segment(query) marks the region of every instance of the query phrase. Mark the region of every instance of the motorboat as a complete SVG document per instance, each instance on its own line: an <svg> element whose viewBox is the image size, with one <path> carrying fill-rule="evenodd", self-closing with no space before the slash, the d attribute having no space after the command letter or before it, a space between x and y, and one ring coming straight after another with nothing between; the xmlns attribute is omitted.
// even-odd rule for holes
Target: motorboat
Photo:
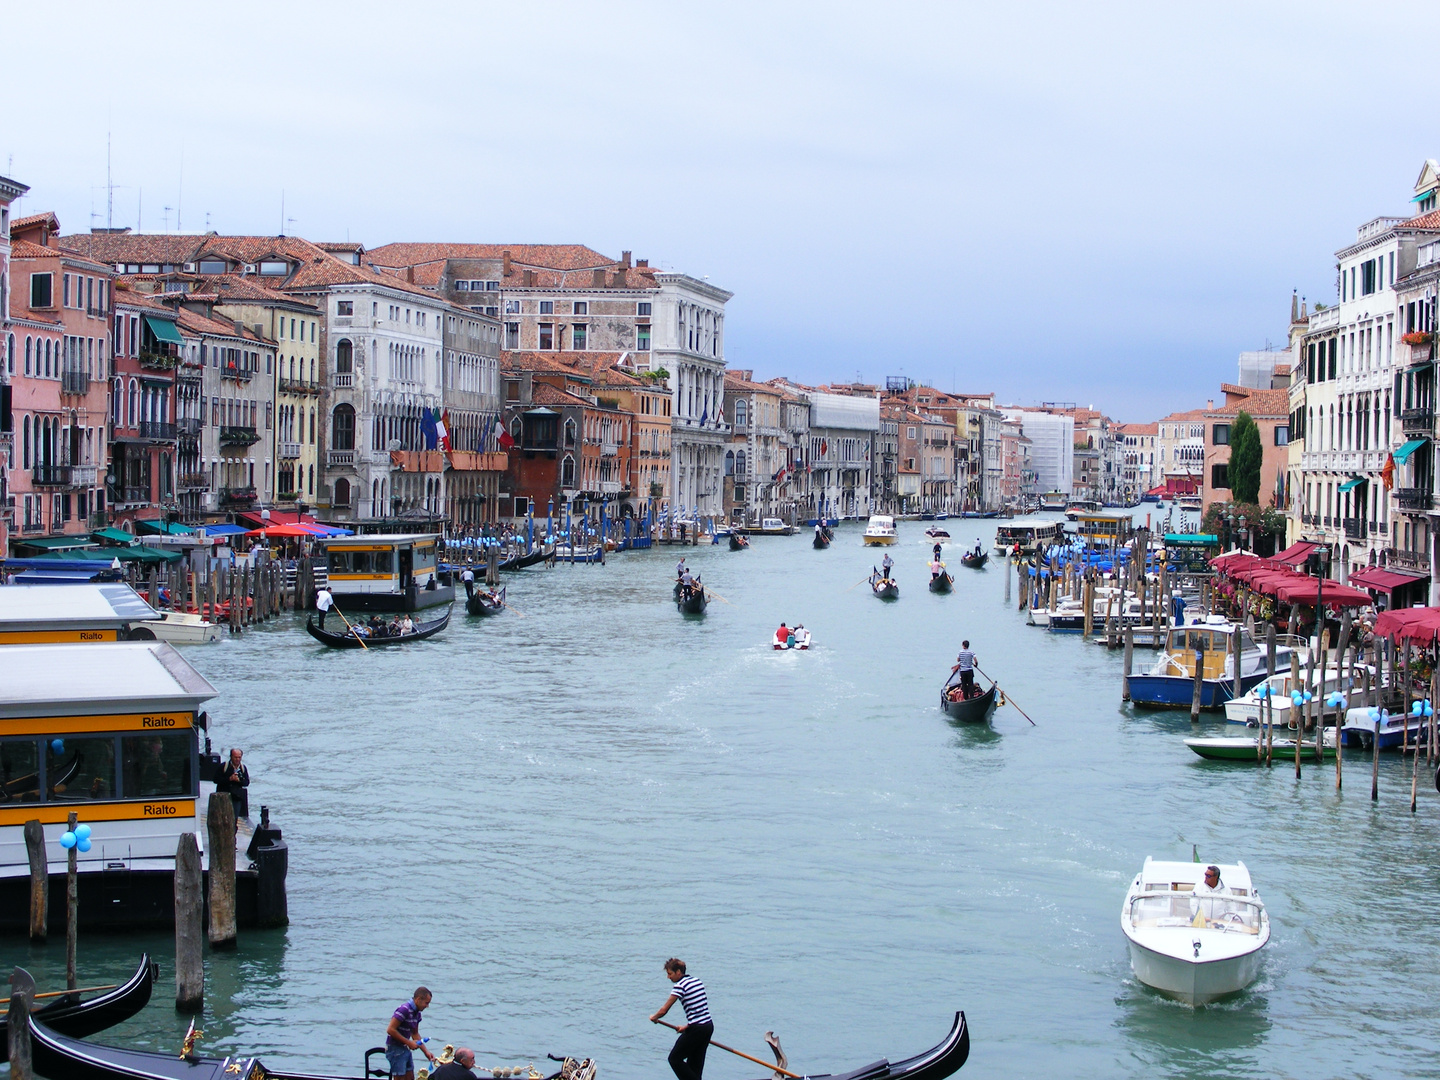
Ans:
<svg viewBox="0 0 1440 1080"><path fill-rule="evenodd" d="M1337 667L1327 662L1322 692L1316 693L1314 687L1318 679L1307 679L1308 672L1303 672L1299 684L1294 682L1288 669L1262 680L1244 694L1225 703L1224 710L1228 722L1254 727L1262 725L1262 693L1273 698L1273 723L1278 728L1289 727L1290 720L1291 693L1297 690L1311 693L1314 698L1325 700L1332 692L1343 691L1353 698L1357 693L1353 673L1347 673L1343 678ZM1327 716L1333 712L1332 707L1325 707Z"/></svg>
<svg viewBox="0 0 1440 1080"><path fill-rule="evenodd" d="M1202 893L1206 865L1198 862L1158 861L1148 857L1128 889L1121 912L1121 927L1129 946L1132 968L1139 982L1190 1005L1202 1005L1245 989L1258 977L1261 951L1271 938L1268 915L1244 863L1220 864L1220 890Z"/></svg>
<svg viewBox="0 0 1440 1080"><path fill-rule="evenodd" d="M130 640L143 640L148 638L140 629L148 630L148 637L174 644L198 644L218 641L221 635L221 625L196 613L173 611L163 611L157 619L147 620L133 624L129 634Z"/></svg>
<svg viewBox="0 0 1440 1080"><path fill-rule="evenodd" d="M1413 747L1424 740L1432 718L1414 713L1380 711L1361 706L1348 709L1341 730L1342 746L1371 750L1377 738L1381 750L1397 749L1405 746Z"/></svg>
<svg viewBox="0 0 1440 1080"><path fill-rule="evenodd" d="M1261 747L1267 742L1265 733L1254 735L1185 738L1184 744L1200 757L1210 760L1244 761L1254 764L1263 754ZM1335 752L1334 730L1332 726L1323 731L1320 750L1317 752L1313 736L1299 743L1302 762L1309 760L1333 760ZM1294 761L1298 742L1293 737L1269 739L1267 749L1273 759Z"/></svg>
<svg viewBox="0 0 1440 1080"><path fill-rule="evenodd" d="M796 527L788 524L780 518L768 518L763 518L759 526L749 525L737 525L732 527L732 531L741 534L751 536L759 535L766 536L787 536L794 535L798 531Z"/></svg>
<svg viewBox="0 0 1440 1080"><path fill-rule="evenodd" d="M868 521L862 539L864 546L884 546L893 545L896 541L897 535L893 517L885 515L872 515Z"/></svg>
<svg viewBox="0 0 1440 1080"><path fill-rule="evenodd" d="M1044 494L1040 498L1039 509L1043 512L1062 512L1066 509L1068 501L1063 493L1053 492Z"/></svg>
<svg viewBox="0 0 1440 1080"><path fill-rule="evenodd" d="M925 535L932 539L949 540L951 535L946 529L932 525L925 530Z"/></svg>
<svg viewBox="0 0 1440 1080"><path fill-rule="evenodd" d="M1064 515L1068 521L1076 521L1080 516L1093 514L1102 508L1100 502L1093 500L1079 499L1072 500L1069 506L1065 508Z"/></svg>
<svg viewBox="0 0 1440 1080"><path fill-rule="evenodd" d="M1059 522L1039 522L1027 524L1002 526L997 529L994 550L1001 554L1008 554L1018 549L1019 553L1029 555L1063 539L1063 524Z"/></svg>
<svg viewBox="0 0 1440 1080"><path fill-rule="evenodd" d="M808 650L811 646L811 633L801 625L792 628L786 642L782 643L777 636L771 639L772 648L777 651L788 650Z"/></svg>
<svg viewBox="0 0 1440 1080"><path fill-rule="evenodd" d="M1169 628L1160 657L1147 673L1131 675L1129 682L1132 702L1136 705L1163 708L1188 707L1192 701L1197 654L1202 658L1201 709L1219 710L1232 698L1243 694L1267 676L1267 648L1257 642L1244 627L1213 615L1200 622ZM1290 634L1277 637L1275 662L1277 667L1288 668L1292 651L1305 648L1303 640ZM1237 692L1235 636L1239 637L1239 686Z"/></svg>

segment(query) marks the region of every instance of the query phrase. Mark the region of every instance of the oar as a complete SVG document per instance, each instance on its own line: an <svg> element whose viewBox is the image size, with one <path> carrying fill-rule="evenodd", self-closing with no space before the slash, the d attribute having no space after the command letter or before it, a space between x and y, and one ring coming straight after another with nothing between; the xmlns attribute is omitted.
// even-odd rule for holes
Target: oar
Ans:
<svg viewBox="0 0 1440 1080"><path fill-rule="evenodd" d="M35 999L50 998L74 994L91 993L118 989L120 985L110 985L80 988L73 990L47 992L30 995ZM8 1004L11 998L0 998L0 1004Z"/></svg>
<svg viewBox="0 0 1440 1080"><path fill-rule="evenodd" d="M730 606L735 606L708 586L702 586L709 595L726 603Z"/></svg>
<svg viewBox="0 0 1440 1080"><path fill-rule="evenodd" d="M363 637L355 632L353 627L346 618L337 606L332 603L332 606L347 627L353 637L360 642L363 648L368 652L368 646L365 642Z"/></svg>
<svg viewBox="0 0 1440 1080"><path fill-rule="evenodd" d="M709 1045L714 1046L746 1059L763 1067L777 1072L786 1077L802 1080L801 1075L784 1069L775 1064L737 1050L717 1041L711 1040ZM653 1022L677 1031L681 1030L678 1026L662 1019L658 1019Z"/></svg>
<svg viewBox="0 0 1440 1080"><path fill-rule="evenodd" d="M847 592L852 590L859 585L871 581L877 571L872 566L872 575L868 576L860 581L857 582L846 590Z"/></svg>
<svg viewBox="0 0 1440 1080"><path fill-rule="evenodd" d="M1010 695L1006 693L1006 702L1015 707L1018 712L1030 722L1033 726L1037 726L1032 718L1014 702ZM981 672L986 678L991 678L987 673L983 672L978 663L974 665L976 670ZM992 678L991 681L998 687L998 683Z"/></svg>
<svg viewBox="0 0 1440 1080"><path fill-rule="evenodd" d="M520 616L521 617L528 617L524 613L513 607L513 605L507 600L503 602L502 606Z"/></svg>

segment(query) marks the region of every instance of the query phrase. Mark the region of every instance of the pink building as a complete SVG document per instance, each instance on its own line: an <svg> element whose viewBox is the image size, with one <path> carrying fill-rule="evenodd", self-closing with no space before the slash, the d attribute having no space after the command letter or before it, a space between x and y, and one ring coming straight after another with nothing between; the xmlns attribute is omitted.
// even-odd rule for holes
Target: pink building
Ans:
<svg viewBox="0 0 1440 1080"><path fill-rule="evenodd" d="M83 535L104 524L104 475L108 454L106 430L109 356L109 314L114 273L106 266L61 251L52 244L60 226L53 213L18 219L11 225L10 313L16 344L16 371L11 384L17 463L9 478L16 509L15 542L67 535Z"/></svg>
<svg viewBox="0 0 1440 1080"><path fill-rule="evenodd" d="M1289 450L1289 389L1258 389L1229 384L1221 384L1225 399L1221 406L1205 409L1204 485L1203 506L1207 512L1212 503L1229 501L1231 497L1227 476L1230 453L1230 435L1237 414L1243 410L1250 415L1258 427L1262 446L1262 460L1258 502L1261 507L1273 506L1283 508L1287 505L1285 487Z"/></svg>
<svg viewBox="0 0 1440 1080"><path fill-rule="evenodd" d="M29 190L27 186L0 176L0 345L4 346L0 354L0 557L9 551L9 533L14 524L14 505L10 496L9 477L14 468L14 439L15 425L12 401L12 383L16 370L17 344L10 320L11 275L10 270L10 205Z"/></svg>

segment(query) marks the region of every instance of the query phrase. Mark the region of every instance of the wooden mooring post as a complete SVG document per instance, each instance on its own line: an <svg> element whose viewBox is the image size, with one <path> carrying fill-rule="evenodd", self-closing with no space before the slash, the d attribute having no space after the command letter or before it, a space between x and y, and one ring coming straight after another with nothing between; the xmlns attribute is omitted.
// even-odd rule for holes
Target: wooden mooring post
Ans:
<svg viewBox="0 0 1440 1080"><path fill-rule="evenodd" d="M1205 650L1202 646L1197 646L1194 653L1195 665L1193 680L1191 711L1190 719L1193 724L1199 722L1203 693Z"/></svg>
<svg viewBox="0 0 1440 1080"><path fill-rule="evenodd" d="M67 989L72 990L76 988L76 952L78 932L78 845L72 845L67 851L67 890L66 894L67 908L66 962ZM67 818L67 829L73 834L77 824L78 817L76 811L70 811Z"/></svg>
<svg viewBox="0 0 1440 1080"><path fill-rule="evenodd" d="M208 940L212 949L234 949L236 945L236 821L234 804L227 793L215 793L209 797L207 819L209 854L209 917Z"/></svg>
<svg viewBox="0 0 1440 1080"><path fill-rule="evenodd" d="M44 846L45 842L43 827L39 819L31 819L25 823L23 831L30 870L30 891L29 936L31 941L38 942L46 940L48 933L48 906L49 898L48 875L48 862Z"/></svg>
<svg viewBox="0 0 1440 1080"><path fill-rule="evenodd" d="M11 991L6 1020L10 1080L34 1080L29 1029L29 1016L34 984L28 973L17 967L10 978Z"/></svg>
<svg viewBox="0 0 1440 1080"><path fill-rule="evenodd" d="M202 868L198 846L193 832L185 832L180 837L177 848L174 882L176 961L175 967L177 1011L198 1012L202 1009L204 996L203 947L204 931L203 927L204 905Z"/></svg>
<svg viewBox="0 0 1440 1080"><path fill-rule="evenodd" d="M1122 691L1122 701L1127 702L1131 700L1130 680L1132 670L1134 637L1134 630L1128 624L1125 629L1125 640L1123 662Z"/></svg>

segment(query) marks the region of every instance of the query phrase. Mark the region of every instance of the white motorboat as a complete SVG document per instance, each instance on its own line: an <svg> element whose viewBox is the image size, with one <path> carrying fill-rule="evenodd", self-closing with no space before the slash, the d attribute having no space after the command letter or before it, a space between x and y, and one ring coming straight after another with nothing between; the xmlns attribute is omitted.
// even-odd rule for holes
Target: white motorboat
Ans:
<svg viewBox="0 0 1440 1080"><path fill-rule="evenodd" d="M865 546L878 546L891 545L896 542L896 529L893 517L884 515L872 515L869 519L862 539Z"/></svg>
<svg viewBox="0 0 1440 1080"><path fill-rule="evenodd" d="M156 639L174 644L200 644L220 640L221 626L197 613L163 611L158 619L134 623L130 632L131 639L144 638L144 634L139 633L137 628L144 628Z"/></svg>
<svg viewBox="0 0 1440 1080"><path fill-rule="evenodd" d="M1261 723L1261 687L1268 688L1267 693L1273 695L1274 722L1277 728L1289 726L1290 693L1298 689L1307 690L1322 702L1337 690L1344 692L1355 702L1359 701L1358 679L1348 668L1343 679L1337 665L1327 661L1323 691L1317 694L1313 687L1318 678L1311 678L1303 668L1299 685L1292 680L1288 669L1263 680L1240 697L1227 701L1224 707L1227 721L1257 728ZM1323 706L1328 722L1334 707ZM1372 669L1356 666L1355 672Z"/></svg>
<svg viewBox="0 0 1440 1080"><path fill-rule="evenodd" d="M1270 939L1269 917L1243 862L1220 864L1220 887L1215 891L1204 891L1205 863L1157 861L1148 857L1127 892L1121 914L1121 928L1127 940L1134 974L1147 986L1189 1004L1198 1006L1243 990L1258 976L1261 951Z"/></svg>

